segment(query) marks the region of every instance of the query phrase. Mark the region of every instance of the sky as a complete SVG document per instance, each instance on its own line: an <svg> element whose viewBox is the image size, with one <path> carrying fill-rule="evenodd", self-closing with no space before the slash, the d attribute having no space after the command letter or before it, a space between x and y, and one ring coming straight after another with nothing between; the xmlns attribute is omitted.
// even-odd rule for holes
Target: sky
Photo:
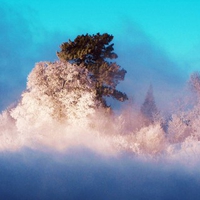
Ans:
<svg viewBox="0 0 200 200"><path fill-rule="evenodd" d="M120 90L125 92L141 106L150 85L152 85L157 106L162 109L169 108L172 102L181 96L191 73L200 70L200 57L198 52L200 48L200 0L127 0L123 1L119 0L56 0L42 0L38 1L20 0L0 0L0 42L1 46L0 57L0 111L17 104L23 91L26 89L27 77L38 61L57 61L56 53L59 49L59 45L66 41L75 39L77 35L85 34L108 33L113 35L114 50L119 56L116 61L121 67L127 70L125 80L119 84ZM180 155L171 149L170 160L145 159L122 152L119 156L104 155L81 146L69 149L62 153L42 147L37 142L41 141L45 144L63 146L68 139L77 142L84 141L87 145L105 152L107 143L102 139L96 138L90 130L82 130L77 133L72 131L65 137L64 133L72 129L68 128L58 127L52 123L49 127L42 127L39 133L25 133L16 135L15 123L4 113L0 118L0 128L5 134L0 134L1 139L0 148L5 150L8 145L8 151L1 151L0 156L0 198L5 199L66 199L95 199L178 199L198 199L200 182L199 177L199 141L190 144L189 139L179 144ZM106 133L111 129L120 128L121 124L112 123L112 127L102 127L107 119L101 119L99 114L96 119L98 127L97 134ZM145 126L138 134L138 138L142 140L144 131L150 138L153 128L148 131ZM25 146L19 151L11 151L19 141ZM111 144L116 133L109 133ZM60 132L55 135L57 127ZM134 124L138 119L134 118ZM172 161L177 159L178 163Z"/></svg>
<svg viewBox="0 0 200 200"><path fill-rule="evenodd" d="M188 54L195 50L199 45L199 33L200 24L198 20L200 3L196 0L188 1L190 0L178 0L175 2L170 0L164 1L153 0L149 1L145 0L140 1L130 0L125 3L118 1L114 2L113 0L104 1L66 1L62 0L58 1L50 1L32 2L25 0L13 1L15 0L9 0L8 5L15 6L14 10L25 10L24 16L28 20L32 20L32 23L40 23L46 31L57 32L74 37L82 33L88 32L92 33L101 32L108 32L119 38L119 36L123 37L125 29L134 26L141 30L154 44L159 46L172 56L176 58L183 58ZM30 10L32 10L32 16L30 16Z"/></svg>
<svg viewBox="0 0 200 200"><path fill-rule="evenodd" d="M145 0L141 1L127 1L123 4L120 0L115 2L111 0L105 1L62 1L64 0L56 1L51 1L31 2L26 0L16 1L11 1L7 2L11 5L15 5L19 9L25 8L26 9L32 9L34 13L37 17L33 16L39 20L46 30L54 32L56 31L75 36L81 32L110 32L117 37L118 35L122 35L125 27L129 22L129 26L138 26L149 37L173 56L178 57L184 56L183 57L199 45L199 33L200 24L198 20L199 16L199 9L200 3L196 0L191 1L187 0L179 0L175 2L170 0L165 1L149 1Z"/></svg>
<svg viewBox="0 0 200 200"><path fill-rule="evenodd" d="M21 92L25 89L27 77L36 62L43 61L53 61L57 60L56 51L60 51L58 46L69 39L73 40L77 35L89 33L89 34L104 33L106 32L114 36L114 48L119 57L116 61L127 71L125 82L120 84L119 87L139 101L143 99L150 84L154 87L155 95L160 103L162 98L171 101L169 97L178 92L189 77L190 73L199 69L200 58L198 52L200 47L199 34L200 24L199 20L200 15L199 10L200 6L200 2L196 0L178 0L175 2L170 0L164 1L153 0L149 1L145 0L142 1L128 0L124 2L120 1L105 0L97 1L66 1L62 0L56 1L35 1L21 0L17 1L11 0L7 1L1 0L1 31L0 36L3 49L0 55L1 59L1 82L0 91L4 94L1 98L0 105L1 110L5 109L9 105L19 99Z"/></svg>

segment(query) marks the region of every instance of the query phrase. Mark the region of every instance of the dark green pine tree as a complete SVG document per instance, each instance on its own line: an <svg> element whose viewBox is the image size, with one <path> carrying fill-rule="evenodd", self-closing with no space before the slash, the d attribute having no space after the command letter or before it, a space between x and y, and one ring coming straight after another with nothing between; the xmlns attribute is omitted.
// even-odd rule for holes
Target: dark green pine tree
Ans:
<svg viewBox="0 0 200 200"><path fill-rule="evenodd" d="M124 80L125 74L127 72L114 62L110 62L111 59L116 59L118 55L113 52L114 48L113 47L114 44L110 44L113 38L113 36L106 33L102 34L97 33L96 35L80 35L76 37L74 41L69 40L69 42L65 42L60 46L61 50L60 52L57 52L57 55L61 61L67 61L78 65L83 68L86 68L90 73L89 77L92 82L94 88L96 92L96 99L100 101L103 106L107 107L105 97L112 97L120 101L124 101L128 99L126 94L117 90L116 87L120 81Z"/></svg>
<svg viewBox="0 0 200 200"><path fill-rule="evenodd" d="M153 88L151 84L147 92L144 102L141 107L141 112L143 115L148 121L148 122L152 123L156 120L155 119L158 115L158 110L155 102L153 92Z"/></svg>

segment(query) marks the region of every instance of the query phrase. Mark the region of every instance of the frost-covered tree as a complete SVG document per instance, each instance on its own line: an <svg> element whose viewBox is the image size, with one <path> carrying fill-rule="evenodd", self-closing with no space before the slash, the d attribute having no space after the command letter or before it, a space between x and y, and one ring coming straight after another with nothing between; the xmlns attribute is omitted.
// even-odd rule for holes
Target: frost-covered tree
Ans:
<svg viewBox="0 0 200 200"><path fill-rule="evenodd" d="M141 112L143 115L148 121L148 122L153 123L158 116L158 111L155 101L153 93L153 88L151 84L147 92L144 102L141 107Z"/></svg>
<svg viewBox="0 0 200 200"><path fill-rule="evenodd" d="M23 142L17 131L15 124L15 120L10 116L10 109L6 110L1 113L0 114L0 151L9 150L15 150L21 147L23 143Z"/></svg>
<svg viewBox="0 0 200 200"><path fill-rule="evenodd" d="M186 113L187 119L189 125L192 129L191 134L196 135L200 138L200 127L199 129L200 121L200 86L200 73L198 72L193 72L195 73L191 74L189 81L189 84L190 88L195 96L192 96L192 98L189 103L191 104L187 106L190 108Z"/></svg>
<svg viewBox="0 0 200 200"><path fill-rule="evenodd" d="M28 77L27 90L22 94L22 98L20 102L17 107L12 110L11 114L17 121L17 125L20 130L24 127L38 127L46 123L46 124L51 123L52 120L61 121L66 120L64 121L72 122L76 119L85 119L87 115L93 113L97 103L99 103L95 101L95 94L94 89L91 84L88 78L88 71L75 65L69 64L71 63L57 61L52 63L48 62L43 62L37 63L35 67L32 71Z"/></svg>
<svg viewBox="0 0 200 200"><path fill-rule="evenodd" d="M200 75L197 71L190 76L189 82L189 86L192 91L194 95L191 95L192 93L189 94L193 97L192 98L188 100L182 105L180 110L173 114L172 114L171 118L168 123L168 128L167 132L168 140L172 143L178 143L182 142L186 140L186 138L193 137L200 139L200 110Z"/></svg>
<svg viewBox="0 0 200 200"><path fill-rule="evenodd" d="M113 47L114 44L110 44L113 38L113 36L106 33L102 34L97 33L96 35L80 35L76 37L74 41L69 40L69 42L65 42L60 46L61 50L60 52L57 52L57 55L61 61L67 61L71 63L74 63L84 69L88 69L89 73L88 75L95 89L96 95L96 99L101 102L103 106L107 107L105 97L112 97L120 101L124 101L128 99L126 94L117 90L116 87L120 81L124 80L125 74L127 72L114 62L111 62L108 60L117 58L117 54L113 52L114 48Z"/></svg>
<svg viewBox="0 0 200 200"><path fill-rule="evenodd" d="M199 99L200 97L200 73L198 72L193 73L190 77L189 84L193 92L195 92L195 95L196 93Z"/></svg>
<svg viewBox="0 0 200 200"><path fill-rule="evenodd" d="M173 114L171 117L171 118L168 123L167 136L168 139L170 143L178 143L183 142L190 134L191 136L192 131L192 127L191 127L187 118L188 113L180 112L181 113Z"/></svg>

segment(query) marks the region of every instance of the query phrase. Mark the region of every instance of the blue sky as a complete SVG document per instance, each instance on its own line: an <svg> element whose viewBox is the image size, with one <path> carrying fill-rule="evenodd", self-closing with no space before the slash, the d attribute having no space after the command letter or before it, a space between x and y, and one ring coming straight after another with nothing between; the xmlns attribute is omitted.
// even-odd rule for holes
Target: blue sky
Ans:
<svg viewBox="0 0 200 200"><path fill-rule="evenodd" d="M200 12L199 14L200 2L197 0L179 0L175 1L171 0L162 1L158 0L141 0L143 1L128 0L124 2L120 1L107 0L95 1L90 0L88 1L81 0L75 1L64 0L54 1L50 1L44 0L39 2L35 1L21 0L17 1L11 0L7 3L12 6L17 6L13 9L19 10L24 9L27 11L25 15L29 14L27 10L31 8L35 19L33 21L37 19L46 30L55 32L56 31L75 36L84 32L89 32L93 33L100 32L108 32L117 36L123 34L123 29L127 22L139 28L143 31L158 45L175 57L183 56L196 48L200 44L199 39L200 35L199 31L200 27Z"/></svg>
<svg viewBox="0 0 200 200"><path fill-rule="evenodd" d="M157 98L167 98L187 80L191 72L200 69L200 57L198 52L200 49L200 2L196 0L179 0L175 1L169 0L164 1L158 0L144 0L140 1L132 0L123 1L103 0L100 1L84 0L73 1L69 0L47 1L11 0L7 1L1 0L1 18L0 25L2 28L0 35L1 45L5 51L0 54L1 62L1 86L0 91L5 95L0 99L1 104L0 107L4 108L19 97L26 84L26 78L36 62L46 60L52 61L57 59L55 52L59 50L59 45L69 39L74 39L77 35L87 33L94 34L98 32L102 33L106 32L110 34L114 35L115 51L119 57L117 61L120 65L128 71L126 78L126 83L119 84L125 91L139 99L144 97L149 84L153 84Z"/></svg>

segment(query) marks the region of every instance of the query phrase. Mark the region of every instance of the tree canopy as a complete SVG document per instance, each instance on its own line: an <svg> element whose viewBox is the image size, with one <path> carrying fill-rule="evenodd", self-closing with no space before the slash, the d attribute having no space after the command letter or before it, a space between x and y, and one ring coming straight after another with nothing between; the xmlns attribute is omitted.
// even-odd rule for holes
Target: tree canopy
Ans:
<svg viewBox="0 0 200 200"><path fill-rule="evenodd" d="M127 72L114 62L110 62L111 59L115 59L118 57L116 53L113 52L114 48L113 49L114 44L109 44L113 40L113 36L106 33L102 34L98 33L95 35L89 35L89 34L77 36L74 41L69 40L69 42L65 42L60 46L61 50L60 52L57 52L57 55L61 61L67 61L73 64L73 63L81 67L86 69L89 73L89 77L95 89L96 93L96 99L100 101L105 107L107 106L105 98L110 96L120 101L124 101L128 99L126 94L117 90L116 87L120 81L124 80L125 74Z"/></svg>

